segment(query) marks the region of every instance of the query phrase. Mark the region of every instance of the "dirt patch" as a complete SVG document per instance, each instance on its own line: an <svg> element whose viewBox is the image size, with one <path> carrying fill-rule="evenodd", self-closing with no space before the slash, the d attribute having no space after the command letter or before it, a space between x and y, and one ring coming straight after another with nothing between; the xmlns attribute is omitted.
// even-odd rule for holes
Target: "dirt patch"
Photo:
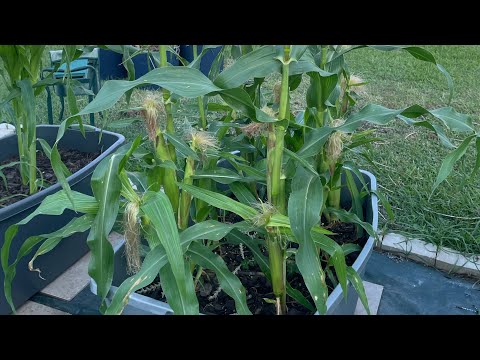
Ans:
<svg viewBox="0 0 480 360"><path fill-rule="evenodd" d="M0 208L10 205L23 199L29 195L29 184L23 185L20 174L19 164L1 169L8 183L6 188L4 182L0 177ZM60 149L59 151L63 162L70 172L73 174L87 165L100 155L100 152L92 153L88 153L75 150L66 150ZM49 158L41 151L37 151L37 178L41 179L38 172L41 172L43 179L43 189L53 185L58 181L54 173ZM19 156L14 156L0 163L0 166L19 161Z"/></svg>

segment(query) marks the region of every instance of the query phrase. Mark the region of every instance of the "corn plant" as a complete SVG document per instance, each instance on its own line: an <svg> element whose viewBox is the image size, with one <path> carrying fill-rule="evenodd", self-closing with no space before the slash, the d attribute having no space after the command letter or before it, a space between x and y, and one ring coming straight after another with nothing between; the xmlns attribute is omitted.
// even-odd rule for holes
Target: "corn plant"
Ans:
<svg viewBox="0 0 480 360"><path fill-rule="evenodd" d="M35 99L44 90L45 86L64 82L64 79L52 79L53 71L45 80L39 80L45 45L0 45L0 58L3 63L3 70L1 74L9 93L0 105L0 107L11 103L18 144L19 166L22 183L29 186L29 193L34 194L42 184L37 177L36 154L37 149L36 126L37 116L36 112ZM81 55L82 51L72 44L63 48L62 63L66 63L65 80L67 88L67 98L70 111L74 114L79 111L72 87L75 82L71 79L70 68L70 63ZM53 167L57 169L59 182L64 186L68 186L66 178L69 174L68 170L61 162L60 154L55 146L52 150L44 140L40 142L46 155L50 157ZM79 122L81 131L84 132L80 116L74 119ZM55 72L60 65L59 63L54 70Z"/></svg>
<svg viewBox="0 0 480 360"><path fill-rule="evenodd" d="M88 274L96 281L103 312L107 314L121 314L131 293L150 284L159 274L166 298L176 314L196 314L199 308L194 288L203 268L214 270L224 291L234 299L238 314L250 314L245 299L245 290L239 280L213 251L221 241L247 246L272 285L277 314L287 314L287 294L310 310L325 313L328 294L326 275L331 277L333 269L346 297L349 280L368 309L365 293L359 275L345 263L345 255L354 250L352 246L339 245L329 237L328 224L339 221L357 224L357 237L364 231L375 237L372 226L364 221L361 200L368 192L361 174L353 162L343 161L342 152L375 140L368 132L357 131L361 124L367 122L383 126L396 118L414 126L423 126L437 133L444 144L450 144L440 124L451 130L467 132L465 141L444 160L434 187L448 176L455 162L465 153L467 144L476 138L478 159L480 159L479 137L468 116L456 112L450 107L428 110L417 104L400 110L370 104L353 113L351 106L355 99L355 86L361 86L361 82L353 81L344 62L343 54L362 46L269 46L231 48L231 52L240 52L235 63L210 80L192 66L180 67L163 66L134 81L107 81L95 99L76 115L82 115L106 110L139 85L151 84L163 87L162 97L146 99L140 108L148 133L147 139L138 138L103 161L92 176L93 196L79 194L67 189L46 199L35 213L7 230L1 258L6 280L4 288L8 300L18 260L27 255L34 244L43 242L30 263L33 271L33 259L53 248L65 237L75 232L90 230L87 241L92 251ZM187 138L181 138L168 124L174 114L167 105L173 100L172 94L193 99L220 95L223 104L203 102L206 109L226 114L209 123L199 115L197 126ZM72 199L80 216L57 233L41 235L27 239L13 263L9 262L9 247L18 228L38 214L58 214L73 207L67 196ZM129 268L132 275L122 283L108 307L105 300L113 278L113 248L106 238L117 221L123 223ZM305 74L310 82L306 100L307 109L299 114L291 114L290 95L303 80ZM418 59L436 64L451 86L451 78L429 52L418 47L374 46L383 51L404 50ZM309 291L311 301L290 285L287 278L286 265L288 259L293 259ZM275 86L273 100L268 102L262 94L262 85L266 76L275 72L281 74L281 81ZM342 173L352 196L352 209L341 209L339 199ZM142 158L144 171L133 173L126 171L125 165L130 157ZM244 220L234 224L220 222L223 212L236 214ZM139 244L143 237L148 245L148 251L142 261ZM143 142L153 144L154 152L138 151ZM236 171L220 166L219 159L229 162ZM160 46L160 59L166 59L166 46ZM63 128L74 121L73 116L62 123ZM355 186L355 177L364 185L360 190ZM262 245L268 250L268 258L259 250ZM327 218L327 226L321 223L322 214ZM258 240L245 234L257 233ZM324 269L320 259L328 260Z"/></svg>
<svg viewBox="0 0 480 360"><path fill-rule="evenodd" d="M12 105L15 116L15 124L18 141L18 148L20 164L20 172L23 185L29 184L29 188L31 195L37 191L36 162L36 124L35 101L35 93L33 87L40 75L41 60L45 46L41 46L31 45L27 46L15 45L0 45L0 56L3 62L3 68L2 77L6 86L10 93L5 102L12 101ZM36 93L39 93L38 88Z"/></svg>

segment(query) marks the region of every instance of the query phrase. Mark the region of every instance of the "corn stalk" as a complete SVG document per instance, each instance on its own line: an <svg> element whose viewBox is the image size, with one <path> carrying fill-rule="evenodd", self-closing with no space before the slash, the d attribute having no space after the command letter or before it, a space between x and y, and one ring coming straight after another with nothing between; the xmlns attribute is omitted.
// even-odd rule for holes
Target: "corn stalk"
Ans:
<svg viewBox="0 0 480 360"><path fill-rule="evenodd" d="M284 145L285 128L282 124L274 123L270 123L268 131L267 156L267 186L268 202L272 204L280 214L285 214L285 179L282 173L282 164ZM286 299L286 262L285 245L282 240L282 236L273 228L267 228L268 234L267 239L273 290L276 300L277 314L287 314ZM290 46L286 45L284 51L282 65L282 80L280 100L280 108L278 118L279 122L287 118L287 110L289 98L289 72Z"/></svg>

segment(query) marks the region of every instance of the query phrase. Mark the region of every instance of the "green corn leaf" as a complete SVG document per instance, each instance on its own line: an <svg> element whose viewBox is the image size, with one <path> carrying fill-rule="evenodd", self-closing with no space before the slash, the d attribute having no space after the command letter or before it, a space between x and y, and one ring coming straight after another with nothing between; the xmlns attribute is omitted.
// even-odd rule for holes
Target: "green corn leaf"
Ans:
<svg viewBox="0 0 480 360"><path fill-rule="evenodd" d="M441 143L446 147L450 149L454 149L455 147L450 141L441 126L437 124L433 124L427 121L418 121L410 119L401 115L396 116L409 125L418 126L424 127L436 133Z"/></svg>
<svg viewBox="0 0 480 360"><path fill-rule="evenodd" d="M124 307L127 305L130 294L152 283L158 275L161 268L168 263L167 255L163 246L159 245L154 248L148 253L143 261L141 268L136 274L126 279L119 287L117 291L116 291L110 304L107 308L105 312L106 315L120 315L123 311Z"/></svg>
<svg viewBox="0 0 480 360"><path fill-rule="evenodd" d="M70 78L67 82L66 91L67 89L67 103L69 108L70 114L75 115L79 112L78 106L77 103L77 99L74 93L73 89L73 85L71 80ZM78 122L79 128L83 136L85 137L85 132L82 119L81 116L74 116L73 119L74 122Z"/></svg>
<svg viewBox="0 0 480 360"><path fill-rule="evenodd" d="M21 246L15 260L12 264L8 265L8 252L4 253L4 247L2 247L2 267L4 271L4 294L13 312L15 312L12 296L12 284L16 274L16 267L17 265L23 257L27 256L38 243L46 239L47 244L44 243L37 251L34 257L29 264L29 268L33 270L33 262L35 258L53 249L61 240L70 236L78 232L83 232L89 229L94 216L92 215L85 215L79 218L75 218L62 228L52 233L28 237ZM16 232L19 227L10 227L7 231L6 238L6 242L11 242L12 237Z"/></svg>
<svg viewBox="0 0 480 360"><path fill-rule="evenodd" d="M184 263L184 272L188 275L185 279L185 286L187 290L186 294L184 295L179 287L173 272L172 269L171 263L168 263L160 269L159 274L161 281L162 289L165 294L168 303L176 315L199 315L199 307L198 300L195 293L193 278L190 274L189 270L188 263Z"/></svg>
<svg viewBox="0 0 480 360"><path fill-rule="evenodd" d="M140 118L124 118L126 119L121 119L113 121L109 123L108 124L108 128L113 129L123 129L136 123L142 121L142 119Z"/></svg>
<svg viewBox="0 0 480 360"><path fill-rule="evenodd" d="M253 104L252 100L246 91L242 88L233 88L221 91L219 94L225 102L235 110L243 113L253 121L264 122L273 122L277 121L277 120L264 112Z"/></svg>
<svg viewBox="0 0 480 360"><path fill-rule="evenodd" d="M19 222L11 227L18 226L26 224L35 217L39 215L61 215L67 209L73 210L73 209L64 190L60 190L54 194L47 196L41 203L36 210ZM76 203L76 207L78 212L86 214L96 214L99 208L97 200L93 197L79 192L73 191L72 194Z"/></svg>
<svg viewBox="0 0 480 360"><path fill-rule="evenodd" d="M310 163L306 160L300 156L284 147L284 152L287 156L296 161L301 165L309 172L314 176L318 176L318 174Z"/></svg>
<svg viewBox="0 0 480 360"><path fill-rule="evenodd" d="M36 115L35 98L31 80L29 79L25 79L23 80L17 81L17 85L20 89L22 102L25 109L26 117L26 129L22 129L27 135L27 142L29 146L35 142Z"/></svg>
<svg viewBox="0 0 480 360"><path fill-rule="evenodd" d="M239 182L237 181L246 182L251 181L251 179L244 177L233 171L229 169L223 168L218 168L211 170L197 170L192 177L194 179L210 179L222 184L230 184L234 182Z"/></svg>
<svg viewBox="0 0 480 360"><path fill-rule="evenodd" d="M238 182L234 182L230 184L230 188L237 199L239 201L243 204L251 206L252 205L256 203L257 203L257 201L255 197L245 184Z"/></svg>
<svg viewBox="0 0 480 360"><path fill-rule="evenodd" d="M95 216L87 214L77 218L72 219L70 222L61 229L54 232L54 233L38 236L42 239L46 239L38 249L30 261L29 266L30 271L38 271L40 274L40 269L34 269L33 263L38 257L47 253L55 249L56 246L63 240L76 233L81 233L90 229ZM19 252L16 262L20 261L20 258L27 255L35 244L29 243L26 249L24 250L25 242ZM26 242L27 244L28 238Z"/></svg>
<svg viewBox="0 0 480 360"><path fill-rule="evenodd" d="M182 156L186 157L190 157L195 160L199 160L199 158L195 151L188 146L182 139L175 135L165 132L163 134L168 140Z"/></svg>
<svg viewBox="0 0 480 360"><path fill-rule="evenodd" d="M456 112L452 107L445 107L443 108L436 109L428 111L430 114L439 119L449 128L454 131L469 132L474 131L471 118L470 116Z"/></svg>
<svg viewBox="0 0 480 360"><path fill-rule="evenodd" d="M270 218L268 223L265 225L268 227L281 227L290 228L290 218L282 214L278 214L273 214Z"/></svg>
<svg viewBox="0 0 480 360"><path fill-rule="evenodd" d="M326 303L328 295L328 291L325 281L325 275L322 269L319 257L313 240L310 234L312 227L320 222L320 217L323 201L323 187L319 177L315 177L299 166L292 182L292 191L288 203L288 212L291 229L299 245L296 256L296 262L301 274L318 310L322 314L326 312Z"/></svg>
<svg viewBox="0 0 480 360"><path fill-rule="evenodd" d="M154 69L138 79L133 81L119 80L112 80L105 82L93 101L88 104L78 115L85 115L96 112L100 112L110 108L128 91L137 86L150 84L160 86L180 96L191 98L195 98L199 96L203 96L213 92L222 90L216 86L204 75L199 70L186 67L175 67L165 67Z"/></svg>
<svg viewBox="0 0 480 360"><path fill-rule="evenodd" d="M384 208L390 221L393 221L394 219L394 214L391 205L387 199L384 194L377 189L376 191L371 190L371 193L375 194L378 198L379 199L381 204Z"/></svg>
<svg viewBox="0 0 480 360"><path fill-rule="evenodd" d="M308 45L292 45L291 48L290 53L290 57L291 59L300 60L303 55L306 51L308 47Z"/></svg>
<svg viewBox="0 0 480 360"><path fill-rule="evenodd" d="M346 120L344 125L338 127L338 130L346 132L354 132L364 121L380 125L385 125L400 115L409 118L414 118L430 114L444 123L444 125L452 130L459 131L470 132L474 131L471 121L471 117L467 115L458 113L450 107L446 107L432 110L428 110L418 105L413 105L407 108L395 110L378 105L372 104L368 104L358 112L349 116Z"/></svg>
<svg viewBox="0 0 480 360"><path fill-rule="evenodd" d="M461 159L466 152L468 147L470 143L477 135L470 135L463 141L459 147L447 155L443 161L432 190L432 195L435 190L448 176L452 172L454 164L460 159Z"/></svg>
<svg viewBox="0 0 480 360"><path fill-rule="evenodd" d="M68 199L72 205L73 211L78 211L76 207L75 200L74 196L66 177L64 170L65 165L63 163L59 152L56 143L51 151L50 156L50 161L54 172L57 178L58 183L60 183Z"/></svg>
<svg viewBox="0 0 480 360"><path fill-rule="evenodd" d="M341 246L345 256L346 256L354 252L358 252L362 250L362 249L359 245L351 243L346 243Z"/></svg>
<svg viewBox="0 0 480 360"><path fill-rule="evenodd" d="M472 170L471 178L473 178L476 174L480 168L480 135L477 135L476 144L476 149L477 153L476 162L473 171Z"/></svg>
<svg viewBox="0 0 480 360"><path fill-rule="evenodd" d="M318 109L325 109L329 98L331 94L335 89L337 85L338 79L338 74L332 74L328 76L323 76L318 72L309 72L308 74L310 77L310 85L307 91L306 99L307 101L307 106L310 108L314 107Z"/></svg>
<svg viewBox="0 0 480 360"><path fill-rule="evenodd" d="M330 261L333 265L337 274L337 278L342 288L344 297L346 298L348 289L347 284L347 266L345 260L346 255L343 248L337 243L331 239L327 236L311 230L311 235L314 242L318 246L330 256Z"/></svg>
<svg viewBox="0 0 480 360"><path fill-rule="evenodd" d="M119 287L105 313L109 315L121 314L128 301L129 295L137 290L149 285L153 282L162 267L169 262L165 250L162 245L158 245L151 250L146 256L138 273L126 279ZM185 252L192 241L203 240L212 240L217 241L222 239L234 227L230 225L217 222L218 221L209 220L189 227L180 234L180 244L183 252Z"/></svg>
<svg viewBox="0 0 480 360"><path fill-rule="evenodd" d="M192 196L201 200L217 208L235 213L244 219L248 220L255 216L258 212L253 208L251 207L236 201L224 195L215 192L190 185L179 183L177 183L179 187L191 194Z"/></svg>
<svg viewBox="0 0 480 360"><path fill-rule="evenodd" d="M326 127L322 127L314 129L307 133L304 144L297 153L297 157L298 156L304 159L309 157L317 155L322 149L328 138L335 130L334 128Z"/></svg>
<svg viewBox="0 0 480 360"><path fill-rule="evenodd" d="M449 96L447 104L450 105L453 97L454 91L453 79L452 78L448 72L442 65L437 63L436 66L439 70L445 77L447 81L447 83L449 90Z"/></svg>
<svg viewBox="0 0 480 360"><path fill-rule="evenodd" d="M11 89L7 97L4 98L3 102L0 102L0 109L7 105L11 100L22 95L19 89L15 87L16 88Z"/></svg>
<svg viewBox="0 0 480 360"><path fill-rule="evenodd" d="M148 187L147 182L147 177L145 173L146 172L128 172L127 170L127 175L132 182L137 188L137 190L143 193L146 192Z"/></svg>
<svg viewBox="0 0 480 360"><path fill-rule="evenodd" d="M30 75L32 79L33 83L34 82L39 78L42 62L42 56L44 55L45 45L31 45L30 47L29 45L30 55Z"/></svg>
<svg viewBox="0 0 480 360"><path fill-rule="evenodd" d="M91 251L91 256L89 264L88 273L97 284L97 292L103 302L110 288L113 277L113 269L114 253L112 245L108 240L108 236L114 225L118 214L120 203L120 192L122 187L118 172L119 164L123 157L124 153L114 153L101 161L96 167L91 179L91 186L95 197L98 202L98 211L87 239L87 243Z"/></svg>
<svg viewBox="0 0 480 360"><path fill-rule="evenodd" d="M212 63L210 70L208 74L208 78L212 80L216 78L219 74L221 70L221 66L222 66L224 62L225 50L225 46L221 46L221 48L217 55L215 57ZM206 48L208 46L205 46L202 50ZM219 46L214 46L217 47Z"/></svg>
<svg viewBox="0 0 480 360"><path fill-rule="evenodd" d="M232 108L227 105L220 104L216 103L208 103L207 106L207 110L210 111L214 111L221 112L219 111L226 112L230 112Z"/></svg>
<svg viewBox="0 0 480 360"><path fill-rule="evenodd" d="M184 230L180 235L180 240L182 247L186 244L190 244L190 242L198 240L207 240L218 241L224 238L231 230L235 228L235 225L227 224L212 220L208 220L196 224Z"/></svg>
<svg viewBox="0 0 480 360"><path fill-rule="evenodd" d="M123 65L127 71L127 77L129 81L134 81L135 79L135 68L134 64L129 47L124 45L121 45L122 51L122 59ZM133 92L133 88L124 93L126 94L126 101L128 105L130 102L131 96Z"/></svg>
<svg viewBox="0 0 480 360"><path fill-rule="evenodd" d="M258 169L245 164L228 159L228 160L237 170L242 171L247 175L253 180L264 183L266 183L266 177L265 172Z"/></svg>
<svg viewBox="0 0 480 360"><path fill-rule="evenodd" d="M337 77L337 75L333 73L323 70L316 65L314 64L316 63L306 60L300 60L302 61L292 62L289 65L289 75L291 76L300 75L306 73L312 72L313 73L318 73L320 77L328 77L333 76Z"/></svg>
<svg viewBox="0 0 480 360"><path fill-rule="evenodd" d="M130 146L121 160L118 167L118 171L119 175L120 173L124 168L126 163L135 150L140 146L142 142L142 138L141 135L137 135L137 136L131 144ZM119 149L118 153L120 153L129 145L127 144L123 146L122 146L121 150Z"/></svg>
<svg viewBox="0 0 480 360"><path fill-rule="evenodd" d="M327 208L328 211L333 213L334 214L338 217L340 221L345 222L351 223L359 225L372 237L376 239L378 237L377 233L373 229L372 225L359 219L357 215L355 214L342 209Z"/></svg>
<svg viewBox="0 0 480 360"><path fill-rule="evenodd" d="M192 287L187 285L191 284L187 281L187 277L192 275L185 273L185 264L179 236L172 206L167 196L161 192L147 192L145 196L145 201L141 208L144 213L150 220L152 225L151 234L165 249L170 267L174 277L180 298L178 303L171 304L175 313L180 314L187 314L198 313L198 302L195 296L191 297L191 293L195 294L192 282Z"/></svg>
<svg viewBox="0 0 480 360"><path fill-rule="evenodd" d="M41 138L37 139L42 147L44 153L51 161L51 153L52 149L47 142L43 139L39 139ZM71 173L62 161L61 165L63 169L63 171L66 177L70 176L71 174Z"/></svg>
<svg viewBox="0 0 480 360"><path fill-rule="evenodd" d="M273 214L270 218L268 223L266 225L267 227L271 227L290 228L290 219L286 216L282 214ZM325 229L318 225L316 225L312 228L312 232L313 231L320 234L329 235L334 235L334 233L326 229ZM293 242L296 239L292 239Z"/></svg>
<svg viewBox="0 0 480 360"><path fill-rule="evenodd" d="M363 305L366 310L368 315L370 315L370 311L368 303L368 301L362 280L358 274L352 267L348 267L347 270L347 276L349 280L358 294L361 301Z"/></svg>
<svg viewBox="0 0 480 360"><path fill-rule="evenodd" d="M364 220L363 210L361 198L352 174L350 170L345 169L345 172L347 187L351 195L352 203L352 210L360 220ZM361 238L363 235L363 230L361 226L357 224L356 227L356 234L357 238Z"/></svg>
<svg viewBox="0 0 480 360"><path fill-rule="evenodd" d="M188 64L187 62L187 66L189 67L197 69L200 69L201 61L203 57L210 49L214 49L220 46L221 45L204 45L202 48L202 50L194 60ZM199 46L197 45L188 45L191 46Z"/></svg>
<svg viewBox="0 0 480 360"><path fill-rule="evenodd" d="M274 58L277 56L277 51L274 46L270 45L263 46L238 58L230 67L226 69L214 80L214 84L219 87L225 89L235 88L240 86L250 79L257 78L262 78L274 72L280 73L281 69L281 63Z"/></svg>
<svg viewBox="0 0 480 360"><path fill-rule="evenodd" d="M352 161L344 161L343 166L343 167L346 171L350 171L354 173L362 185L363 188L360 191L364 190L369 192L367 184L363 175L357 165Z"/></svg>

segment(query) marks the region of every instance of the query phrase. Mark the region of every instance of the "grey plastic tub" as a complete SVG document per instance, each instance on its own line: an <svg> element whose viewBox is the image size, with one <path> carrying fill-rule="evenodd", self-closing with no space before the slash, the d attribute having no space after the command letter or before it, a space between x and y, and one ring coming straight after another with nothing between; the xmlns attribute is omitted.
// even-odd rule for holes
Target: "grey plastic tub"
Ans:
<svg viewBox="0 0 480 360"><path fill-rule="evenodd" d="M65 239L51 252L38 258L35 265L42 269L42 275L46 280L39 279L38 273L28 271L28 262L40 245L38 245L32 249L31 256L24 257L17 266L16 274L12 287L13 302L17 308L37 292L46 286L88 252L88 247L86 243L87 232L81 234L77 234ZM86 138L83 137L79 130L68 129L59 144L59 149L73 149L85 152L93 152L102 151L101 155L82 169L67 178L72 190L91 195L90 178L97 164L104 158L115 151L125 140L124 135L104 131L99 143L100 129L87 129ZM9 226L17 223L29 215L36 209L46 196L53 194L61 189L60 183L52 186L13 204L0 209L0 247L3 246L5 232ZM59 229L73 219L76 215L73 211L67 210L60 216L37 216L26 225L20 227L10 249L10 263L12 263L22 243L30 236L50 233ZM14 156L18 156L17 135L10 135L0 140L0 162ZM37 130L37 138L42 138L52 146L57 136L58 126L54 125L38 125ZM0 314L10 314L11 310L4 296L3 287L4 273L0 267Z"/></svg>
<svg viewBox="0 0 480 360"><path fill-rule="evenodd" d="M129 301L123 312L124 315L173 315L173 311L167 303L136 293L129 295ZM358 295L352 285L349 282L346 301L344 298L342 288L338 284L330 295L327 300L327 315L353 315L355 310L358 299ZM111 301L120 284L129 276L126 273L126 260L124 254L124 240L114 248L115 254L114 264L115 268L113 280L113 284L107 296L107 302ZM373 250L375 240L370 236L356 260L352 266L359 275L363 277L369 259ZM372 226L375 231L377 231L378 225L378 211L377 196L372 193L371 197L365 198L363 205L366 219ZM369 190L375 191L377 189L375 176L369 172L361 170L364 176L365 182L369 186ZM341 195L342 201L342 207L347 208L351 207L351 201L350 194L347 188L343 186ZM96 295L97 289L95 281L91 278L90 285L91 291ZM355 178L357 185L361 187L360 181Z"/></svg>

